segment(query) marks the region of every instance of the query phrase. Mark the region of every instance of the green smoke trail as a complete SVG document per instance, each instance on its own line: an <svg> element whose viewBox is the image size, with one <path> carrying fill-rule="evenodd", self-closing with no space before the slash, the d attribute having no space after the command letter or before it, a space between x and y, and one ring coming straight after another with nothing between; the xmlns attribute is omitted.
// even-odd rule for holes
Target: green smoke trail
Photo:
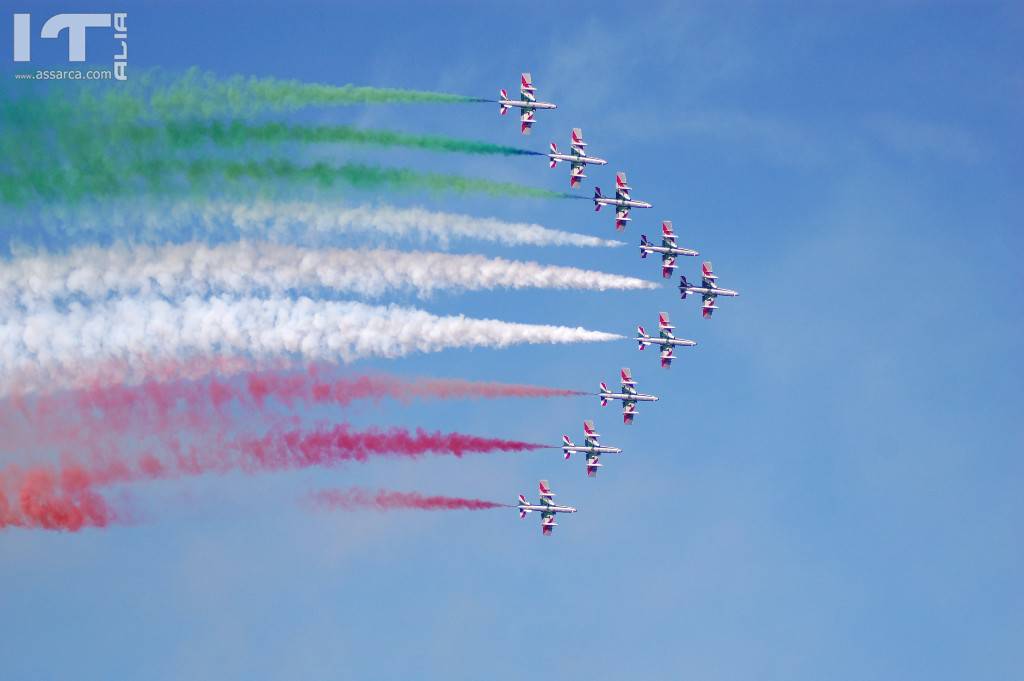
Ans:
<svg viewBox="0 0 1024 681"><path fill-rule="evenodd" d="M149 103L158 114L209 116L252 113L257 110L292 110L312 106L343 106L363 104L405 104L424 103L447 104L470 103L488 100L441 92L348 85L339 86L278 79L238 76L222 78L193 68L169 84L154 90ZM152 79L159 80L159 74L153 74Z"/></svg>
<svg viewBox="0 0 1024 681"><path fill-rule="evenodd" d="M160 195L187 193L203 195L219 190L235 193L253 193L266 196L283 182L293 186L310 186L322 190L335 188L339 184L362 190L391 189L406 191L421 190L433 193L473 193L494 196L545 199L580 198L572 195L509 182L502 182L437 173L425 173L403 168L388 168L356 163L333 165L321 162L304 165L281 159L257 160L183 159L139 159L117 164L35 167L22 174L0 174L0 201L14 205L21 205L36 200L74 203L88 198L145 193Z"/></svg>
<svg viewBox="0 0 1024 681"><path fill-rule="evenodd" d="M328 188L341 184L361 189L384 188L484 194L530 198L560 198L563 194L517 184L356 164L334 166L324 163L304 165L288 161L185 159L185 153L205 139L225 148L255 142L295 141L308 143L345 142L488 154L520 155L537 152L473 141L340 126L305 126L290 124L211 123L193 120L197 116L231 115L316 105L401 102L459 103L477 99L443 93L348 86L341 87L268 79L238 77L222 79L194 70L172 80L155 71L142 74L127 83L77 87L72 83L59 90L6 90L0 83L0 202L19 206L36 200L74 202L96 197L136 193L167 194L186 192L201 196L217 190L266 193L275 191L274 182Z"/></svg>
<svg viewBox="0 0 1024 681"><path fill-rule="evenodd" d="M172 148L187 149L209 142L220 146L237 147L252 143L272 143L297 142L306 144L329 143L343 143L389 147L406 147L433 151L485 155L524 156L544 156L544 153L498 144L432 135L418 135L386 130L362 129L345 125L325 126L301 125L272 122L260 124L251 124L240 121L220 122L203 122L199 121L177 122L171 121L162 126L125 126L118 132L133 143L157 143L165 139Z"/></svg>
<svg viewBox="0 0 1024 681"><path fill-rule="evenodd" d="M224 78L193 68L177 76L157 69L134 72L128 81L113 83L98 81L64 82L58 93L28 87L36 100L49 98L47 105L53 110L63 109L81 120L105 119L112 123L246 116L266 112L292 111L308 107L390 104L453 104L487 102L491 100L440 92L350 85L333 85L269 78L233 76ZM1 90L0 99L8 99ZM30 108L36 104L24 101Z"/></svg>

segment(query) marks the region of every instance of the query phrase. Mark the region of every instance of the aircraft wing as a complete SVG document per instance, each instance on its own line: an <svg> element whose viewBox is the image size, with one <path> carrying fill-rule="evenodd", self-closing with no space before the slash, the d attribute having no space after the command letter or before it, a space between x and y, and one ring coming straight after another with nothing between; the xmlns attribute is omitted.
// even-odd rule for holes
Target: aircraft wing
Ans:
<svg viewBox="0 0 1024 681"><path fill-rule="evenodd" d="M671 363L674 358L673 350L671 346L665 346L662 350L660 354L661 366L667 369L671 367Z"/></svg>
<svg viewBox="0 0 1024 681"><path fill-rule="evenodd" d="M551 489L547 480L541 480L539 483L539 500L542 505L549 506L553 506L554 504L553 498L555 495Z"/></svg>
<svg viewBox="0 0 1024 681"><path fill-rule="evenodd" d="M662 245L666 247L676 247L676 235L674 234L672 222L667 220L662 223Z"/></svg>
<svg viewBox="0 0 1024 681"><path fill-rule="evenodd" d="M571 188L575 188L579 186L584 175L585 168L585 164L582 163L572 162L571 167L570 184Z"/></svg>
<svg viewBox="0 0 1024 681"><path fill-rule="evenodd" d="M529 135L533 124L535 123L535 112L530 109L523 109L521 115L521 132L525 135Z"/></svg>
<svg viewBox="0 0 1024 681"><path fill-rule="evenodd" d="M521 85L520 92L523 100L532 102L536 101L536 97L535 93L536 89L533 85L532 81L532 77L530 73L521 73Z"/></svg>
<svg viewBox="0 0 1024 681"><path fill-rule="evenodd" d="M715 296L711 295L703 295L702 317L707 318L711 318L714 309L718 309L715 305Z"/></svg>
<svg viewBox="0 0 1024 681"><path fill-rule="evenodd" d="M629 207L621 206L616 208L616 216L615 227L617 231L622 231L626 228L626 223L631 220L629 216L630 212Z"/></svg>
<svg viewBox="0 0 1024 681"><path fill-rule="evenodd" d="M620 171L616 175L616 198L623 200L630 200L630 195L631 187L628 186L625 173Z"/></svg>
<svg viewBox="0 0 1024 681"><path fill-rule="evenodd" d="M598 455L592 454L587 458L586 469L588 477L596 477L598 468L602 467Z"/></svg>
<svg viewBox="0 0 1024 681"><path fill-rule="evenodd" d="M631 425L637 412L636 402L623 402L623 420L625 425Z"/></svg>
<svg viewBox="0 0 1024 681"><path fill-rule="evenodd" d="M704 261L702 264L702 274L703 286L706 288L713 288L716 286L715 282L717 278L713 271L712 263L709 261Z"/></svg>
<svg viewBox="0 0 1024 681"><path fill-rule="evenodd" d="M541 527L543 535L550 535L552 532L556 522L554 513L542 513L542 523Z"/></svg>
<svg viewBox="0 0 1024 681"><path fill-rule="evenodd" d="M581 156L585 155L585 150L586 144L583 140L582 132L580 128L573 128L571 135L571 146L572 152L576 155Z"/></svg>
<svg viewBox="0 0 1024 681"><path fill-rule="evenodd" d="M673 271L676 267L676 256L668 254L663 254L662 259L663 260L662 271L663 278L669 279L673 276Z"/></svg>

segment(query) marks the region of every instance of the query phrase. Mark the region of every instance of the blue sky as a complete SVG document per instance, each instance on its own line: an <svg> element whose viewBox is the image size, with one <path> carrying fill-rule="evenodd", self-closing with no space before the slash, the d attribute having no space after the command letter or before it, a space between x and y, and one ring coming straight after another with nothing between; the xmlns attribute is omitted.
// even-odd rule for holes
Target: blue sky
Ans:
<svg viewBox="0 0 1024 681"><path fill-rule="evenodd" d="M300 3L128 3L131 65L447 91L487 97L531 70L542 99L559 103L526 138L491 105L351 108L305 112L309 119L459 136L542 149L581 125L594 153L611 161L584 186L612 186L614 170L627 170L635 195L656 208L635 214L623 249L505 248L465 242L452 248L657 278L657 265L637 257L639 235L672 218L682 242L712 259L724 285L743 292L707 321L671 287L639 292L494 292L438 297L423 304L429 311L573 325L625 333L669 310L681 336L697 339L668 372L630 343L445 353L359 364L356 368L591 389L629 365L643 390L663 396L629 427L595 400L358 406L349 415L357 423L417 425L552 442L594 417L608 442L625 448L592 480L556 452L405 463L386 461L338 470L192 480L134 489L145 516L137 525L68 535L9 530L0 536L0 654L6 679L522 678L879 679L1013 679L1024 669L1022 396L1021 219L1024 12L1010 4L761 4L528 6ZM311 488L357 484L510 500L543 477L580 510L548 538L512 512L317 514L293 502ZM611 215L582 202L403 196L388 200L614 237ZM568 171L535 158L476 158L387 151L378 161L564 189ZM115 9L70 2L31 4L32 14ZM337 147L302 152L320 158L369 158L371 152Z"/></svg>

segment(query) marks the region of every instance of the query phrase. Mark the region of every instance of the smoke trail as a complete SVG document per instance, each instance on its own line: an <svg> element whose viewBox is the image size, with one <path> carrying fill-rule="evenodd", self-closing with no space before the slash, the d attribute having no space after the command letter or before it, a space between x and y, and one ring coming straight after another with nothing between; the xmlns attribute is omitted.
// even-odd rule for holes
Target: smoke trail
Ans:
<svg viewBox="0 0 1024 681"><path fill-rule="evenodd" d="M225 427L231 420L230 413L257 414L262 425L278 425L290 419L290 415L266 407L268 401L292 408L299 404L344 407L356 401L392 399L401 401L443 399L551 398L584 395L589 393L539 386L471 381L459 379L411 378L381 374L352 376L340 375L335 369L313 365L303 372L270 371L246 373L236 377L207 376L199 380L149 381L139 385L107 384L99 383L80 390L44 395L16 396L0 401L0 432L5 432L0 451L16 451L30 447L39 448L54 443L97 442L129 432L158 437L185 429L196 434Z"/></svg>
<svg viewBox="0 0 1024 681"><path fill-rule="evenodd" d="M313 106L344 106L366 104L452 104L487 102L492 100L440 92L348 85L335 85L308 83L292 80L239 76L219 78L212 73L191 69L178 78L165 83L167 77L157 71L141 81L143 93L131 92L137 97L141 93L147 105L146 109L160 117L210 117L228 115L243 115L265 111L293 110ZM147 98L145 90L151 90Z"/></svg>
<svg viewBox="0 0 1024 681"><path fill-rule="evenodd" d="M0 472L0 530L10 527L35 528L57 530L77 531L85 527L104 527L117 518L115 512L102 497L91 488L89 479L81 477L73 470L59 477L53 469L39 467L24 471L11 468ZM11 499L7 496L12 490L15 495Z"/></svg>
<svg viewBox="0 0 1024 681"><path fill-rule="evenodd" d="M429 454L461 457L473 453L532 451L550 447L527 442L454 433L430 432L420 429L413 431L401 428L354 430L346 424L308 432L294 430L269 433L261 437L219 441L212 447L184 446L167 458L146 454L132 462L109 451L85 463L67 460L59 467L39 465L24 469L10 467L0 472L0 527L33 527L74 531L87 526L103 527L117 516L95 489L102 486L213 473L282 471L366 461L372 457L421 458Z"/></svg>
<svg viewBox="0 0 1024 681"><path fill-rule="evenodd" d="M271 78L238 76L222 77L193 68L177 75L156 69L134 71L131 79L112 87L107 83L90 82L88 86L68 80L58 97L41 89L0 89L0 122L42 126L56 119L71 117L114 125L140 120L163 121L187 119L247 116L258 113L292 111L310 107L388 104L457 104L490 102L494 100L441 92L351 85L332 85Z"/></svg>
<svg viewBox="0 0 1024 681"><path fill-rule="evenodd" d="M460 458L467 454L497 452L522 452L551 448L547 445L520 441L476 436L458 433L429 432L422 429L411 432L403 428L373 429L354 431L345 423L334 427L307 433L292 431L283 434L271 433L261 438L242 441L240 447L250 470L278 470L330 465L350 461L365 462L371 457L421 458L427 454L450 455Z"/></svg>
<svg viewBox="0 0 1024 681"><path fill-rule="evenodd" d="M64 312L54 308L39 308L9 315L0 329L0 365L5 368L0 380L0 394L78 385L96 362L123 362L129 375L118 377L129 381L144 378L149 363L198 356L250 356L258 361L285 357L348 362L371 356L394 358L417 352L434 352L446 349L481 347L500 348L518 344L597 342L619 340L622 336L575 327L527 324L452 316L436 316L421 310L396 306L372 306L350 302L315 301L308 299L199 298L191 295L174 304L159 299L127 298L86 306L72 301Z"/></svg>
<svg viewBox="0 0 1024 681"><path fill-rule="evenodd" d="M0 214L0 219L12 226L10 234L26 245L43 244L48 249L66 248L68 241L109 243L112 239L125 239L137 243L158 245L168 242L206 241L219 242L250 238L292 243L299 241L312 246L350 241L355 236L393 239L415 239L422 243L435 242L446 248L453 240L470 239L506 245L602 247L623 246L623 242L557 230L531 223L519 223L416 208L281 201L256 200L244 203L218 201L209 203L149 202L118 202L97 206L84 206L74 210L57 205L42 206L28 217L10 209Z"/></svg>
<svg viewBox="0 0 1024 681"><path fill-rule="evenodd" d="M161 126L130 126L118 130L126 139L136 144L149 144L165 142L173 149L188 149L207 143L220 146L239 147L254 143L273 144L288 142L308 144L341 143L387 147L403 147L432 151L484 155L521 156L547 156L544 153L505 145L433 135L419 135L387 130L364 129L345 125L304 125L273 122L254 124L242 121L214 122L193 121L183 122L173 121Z"/></svg>
<svg viewBox="0 0 1024 681"><path fill-rule="evenodd" d="M331 189L340 184L363 190L390 189L405 191L472 193L491 196L544 199L586 198L574 195L514 183L397 168L388 168L359 163L332 165L322 161L305 166L286 159L249 160L145 158L124 163L116 174L94 172L94 159L86 158L74 163L33 168L25 172L0 174L0 200L17 207L35 201L59 201L74 203L90 198L142 194L171 195L186 193L209 195L211 189L259 195L278 189L277 183L282 182L297 186L309 184L320 190Z"/></svg>
<svg viewBox="0 0 1024 681"><path fill-rule="evenodd" d="M26 257L0 264L0 310L17 306L26 308L71 298L103 299L111 295L158 295L169 299L223 292L239 295L257 291L277 295L314 288L322 288L374 298L396 291L427 297L441 290L469 291L502 288L520 289L527 288L590 290L654 289L657 285L646 280L596 271L472 255L382 250L313 249L262 243L238 242L211 247L196 243L158 248L117 246L107 249L95 247L82 248L67 255Z"/></svg>
<svg viewBox="0 0 1024 681"><path fill-rule="evenodd" d="M321 490L310 495L311 504L326 510L355 510L368 508L380 511L403 509L430 510L480 510L509 507L505 504L478 499L432 495L425 495L415 492L403 492L380 489L375 492L359 488L351 488L343 490Z"/></svg>

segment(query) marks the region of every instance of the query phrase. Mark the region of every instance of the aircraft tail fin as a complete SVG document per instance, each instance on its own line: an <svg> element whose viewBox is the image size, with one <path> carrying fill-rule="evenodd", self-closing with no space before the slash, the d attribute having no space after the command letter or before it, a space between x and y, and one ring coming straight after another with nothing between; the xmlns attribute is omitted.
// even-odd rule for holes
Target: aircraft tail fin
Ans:
<svg viewBox="0 0 1024 681"><path fill-rule="evenodd" d="M507 90L503 89L499 89L499 102L508 100ZM499 115L505 115L509 112L509 107L503 104L499 103Z"/></svg>
<svg viewBox="0 0 1024 681"><path fill-rule="evenodd" d="M639 349L642 350L646 350L647 344L644 339L647 335L645 330L643 326L639 325L638 324L637 328L639 339L638 337Z"/></svg>
<svg viewBox="0 0 1024 681"><path fill-rule="evenodd" d="M595 212L600 211L602 204L598 202L598 199L604 198L603 197L600 187L595 186L594 192Z"/></svg>
<svg viewBox="0 0 1024 681"><path fill-rule="evenodd" d="M646 259L648 254L646 248L651 246L650 242L645 234L641 234L640 249L641 254L641 258Z"/></svg>
<svg viewBox="0 0 1024 681"><path fill-rule="evenodd" d="M564 458L568 460L571 456L572 452L568 449L574 446L574 444L568 435L563 435L563 444Z"/></svg>
<svg viewBox="0 0 1024 681"><path fill-rule="evenodd" d="M681 299L686 299L689 292L689 285L685 275L680 275L680 282L679 287Z"/></svg>

